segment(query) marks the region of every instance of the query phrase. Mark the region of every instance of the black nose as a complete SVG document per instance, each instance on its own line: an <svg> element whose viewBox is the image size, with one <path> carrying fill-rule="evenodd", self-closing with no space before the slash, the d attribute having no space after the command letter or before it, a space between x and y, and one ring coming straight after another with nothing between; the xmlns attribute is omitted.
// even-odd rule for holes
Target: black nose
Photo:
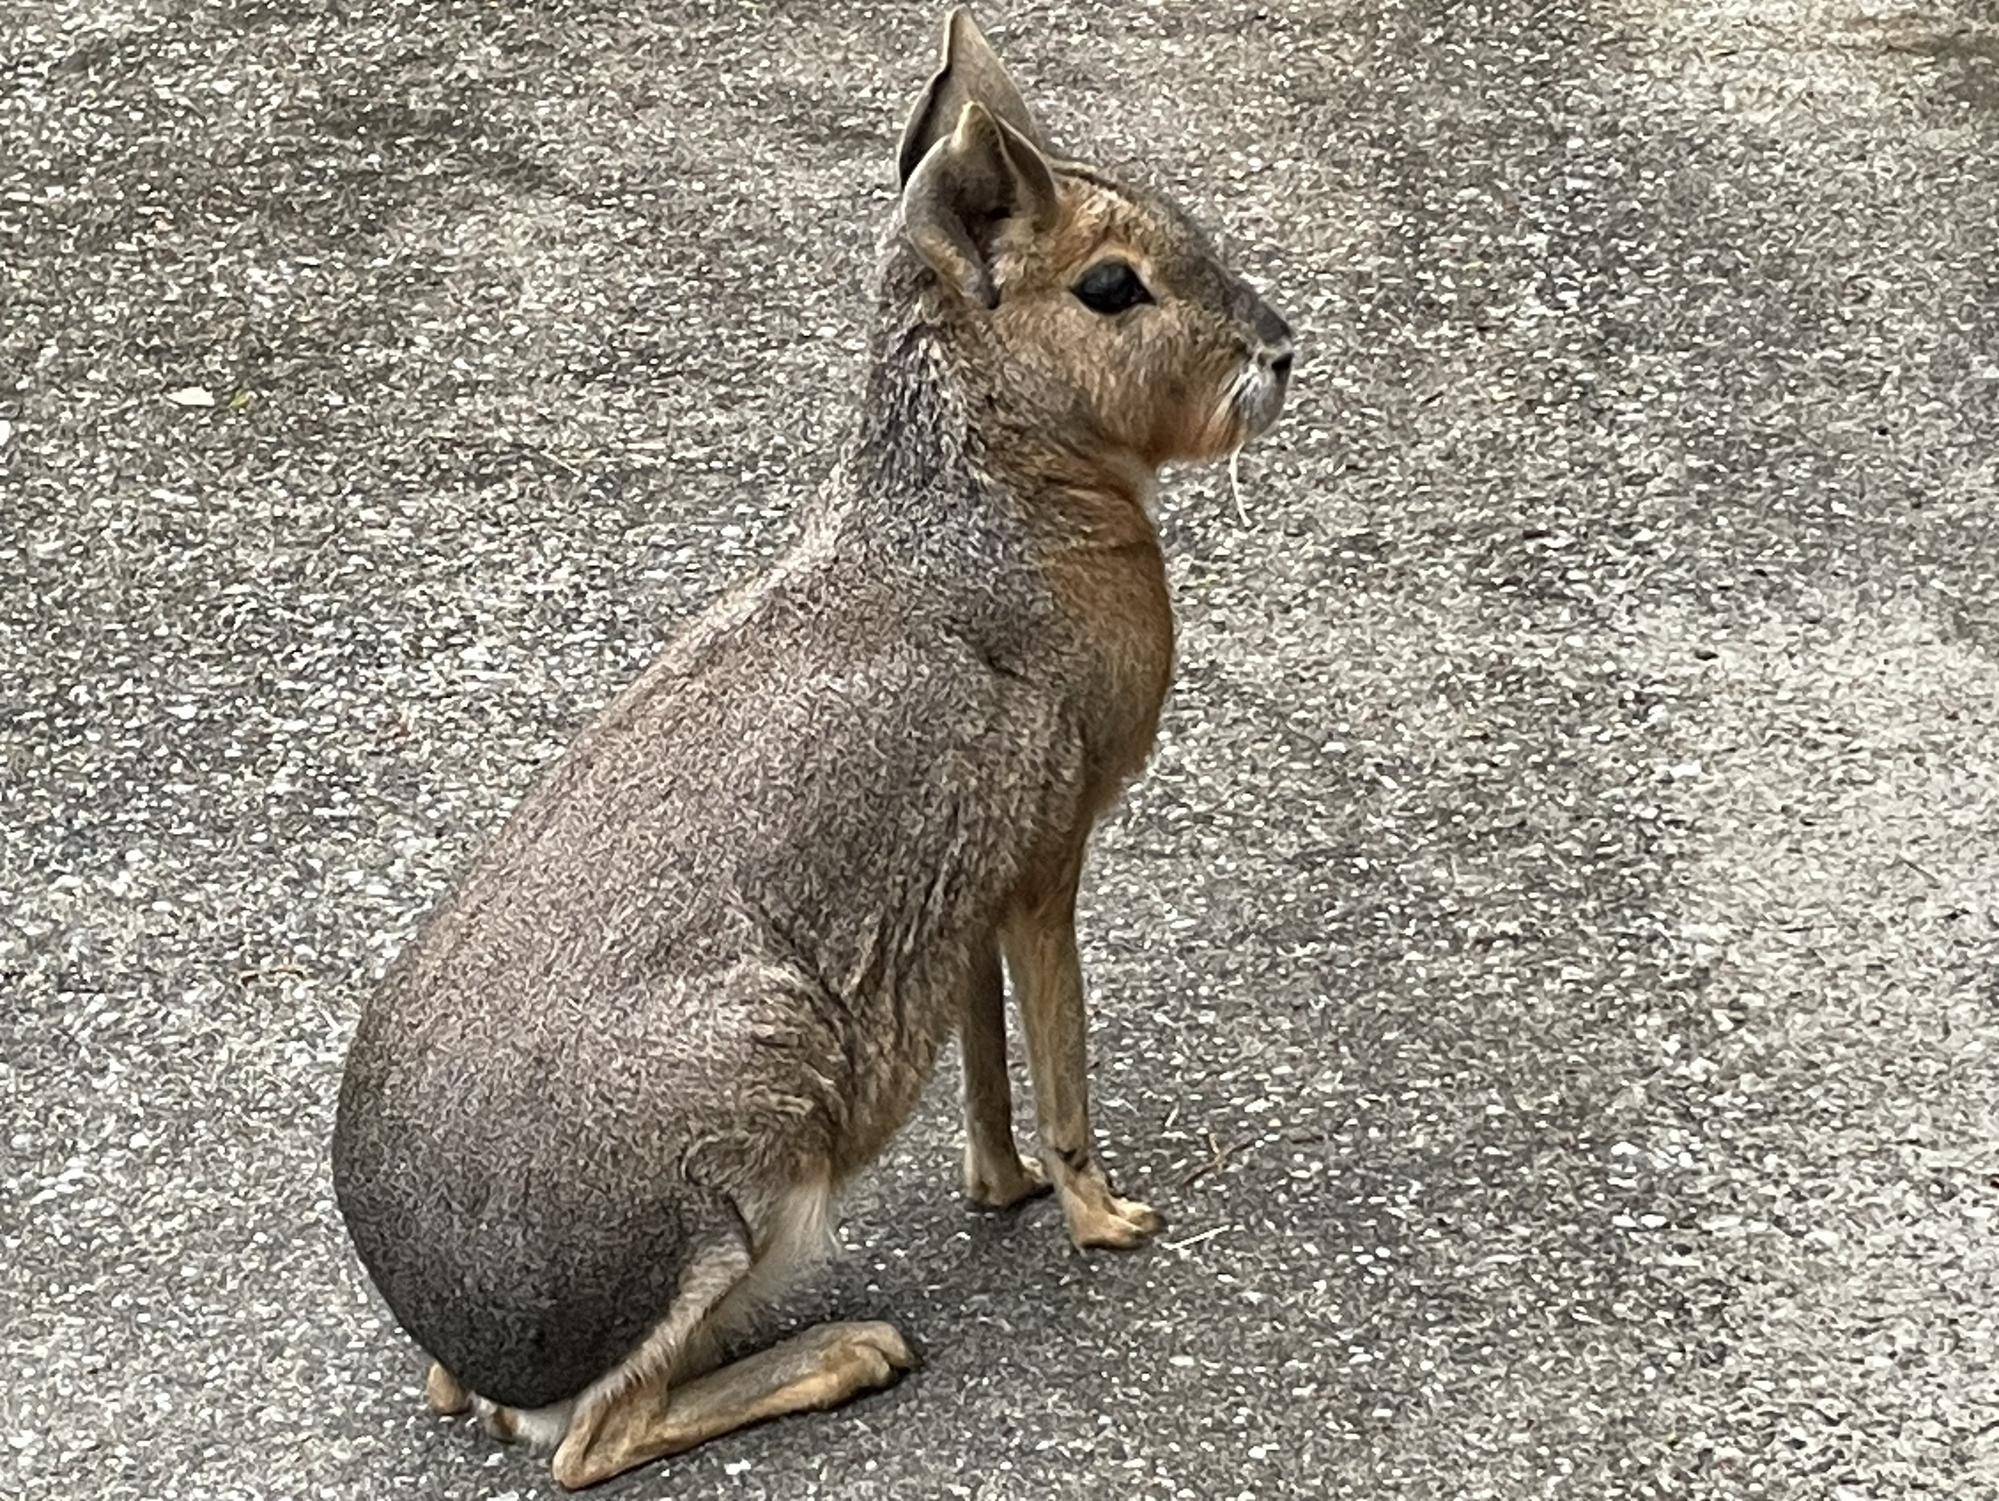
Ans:
<svg viewBox="0 0 1999 1501"><path fill-rule="evenodd" d="M1271 362L1271 369L1280 381L1288 381L1293 365L1293 354L1291 350L1287 350Z"/></svg>

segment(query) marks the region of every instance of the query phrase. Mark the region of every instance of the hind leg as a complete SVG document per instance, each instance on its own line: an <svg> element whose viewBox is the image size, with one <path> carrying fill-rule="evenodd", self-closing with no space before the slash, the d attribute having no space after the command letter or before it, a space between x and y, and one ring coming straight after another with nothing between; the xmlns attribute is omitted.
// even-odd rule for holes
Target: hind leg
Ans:
<svg viewBox="0 0 1999 1501"><path fill-rule="evenodd" d="M685 1370L708 1352L715 1312L743 1290L755 1263L747 1227L734 1206L716 1195L691 1217L684 1263L668 1307L637 1347L578 1394L540 1408L516 1408L469 1390L441 1365L435 1365L428 1391L434 1402L461 1393L487 1434L503 1442L523 1442L543 1452L557 1447L577 1421L615 1401L625 1391Z"/></svg>
<svg viewBox="0 0 1999 1501"><path fill-rule="evenodd" d="M833 1408L864 1392L888 1385L916 1363L901 1335L885 1322L823 1324L670 1390L664 1378L648 1379L588 1412L580 1412L554 1457L552 1472L559 1485L572 1490L594 1485L649 1461L685 1451L735 1429L794 1412Z"/></svg>

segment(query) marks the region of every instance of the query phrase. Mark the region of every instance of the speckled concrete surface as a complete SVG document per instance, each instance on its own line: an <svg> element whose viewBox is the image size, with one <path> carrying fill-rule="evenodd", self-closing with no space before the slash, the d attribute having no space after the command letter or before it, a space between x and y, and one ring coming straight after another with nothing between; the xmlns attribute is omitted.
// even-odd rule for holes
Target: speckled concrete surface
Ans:
<svg viewBox="0 0 1999 1501"><path fill-rule="evenodd" d="M1303 331L1301 385L1288 420L1245 464L1246 528L1212 475L1182 477L1164 503L1185 647L1157 765L1103 841L1086 907L1100 1117L1124 1183L1174 1216L1166 1244L1131 1259L1076 1257L1044 1205L1016 1220L969 1215L958 1201L948 1078L850 1205L847 1255L799 1297L797 1315L894 1316L927 1350L923 1371L848 1412L745 1433L611 1489L636 1496L1992 1497L1999 1494L1999 536L1999 18L1988 5L1855 0L1074 4L984 7L1059 142L1112 163L1142 158L1201 210ZM0 1106L0 1495L83 1498L530 1497L551 1491L539 1464L422 1411L419 1362L364 1285L334 1216L323 1156L339 1059L368 977L572 730L709 594L771 552L840 435L892 132L927 60L933 5L14 2L0 22Z"/></svg>

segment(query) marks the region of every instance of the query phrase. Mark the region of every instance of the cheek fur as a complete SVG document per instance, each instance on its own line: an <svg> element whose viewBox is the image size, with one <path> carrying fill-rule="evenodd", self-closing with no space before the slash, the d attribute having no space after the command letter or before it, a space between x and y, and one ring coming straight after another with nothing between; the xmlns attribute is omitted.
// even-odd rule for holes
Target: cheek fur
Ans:
<svg viewBox="0 0 1999 1501"><path fill-rule="evenodd" d="M1070 300L1003 306L998 316L1003 340L1040 372L1040 378L1077 398L1104 439L1135 452L1154 467L1170 462L1213 459L1240 445L1246 430L1239 403L1231 399L1241 363L1231 350L1216 343L1211 330L1171 305L1152 308L1140 317L1112 321Z"/></svg>
<svg viewBox="0 0 1999 1501"><path fill-rule="evenodd" d="M1227 453L1241 444L1247 428L1238 394L1239 360L1226 352L1208 351L1190 359L1183 356L1179 367L1162 387L1171 397L1161 403L1155 419L1153 451L1156 462L1211 460Z"/></svg>

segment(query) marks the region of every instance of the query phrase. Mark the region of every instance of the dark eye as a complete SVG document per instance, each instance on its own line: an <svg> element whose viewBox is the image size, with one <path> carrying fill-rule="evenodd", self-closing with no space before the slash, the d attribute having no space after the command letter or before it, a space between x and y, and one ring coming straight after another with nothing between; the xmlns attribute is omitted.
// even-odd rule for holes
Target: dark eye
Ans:
<svg viewBox="0 0 1999 1501"><path fill-rule="evenodd" d="M1105 315L1117 314L1133 306L1154 300L1134 269L1124 261L1110 260L1091 268L1073 287L1074 294L1092 311Z"/></svg>

